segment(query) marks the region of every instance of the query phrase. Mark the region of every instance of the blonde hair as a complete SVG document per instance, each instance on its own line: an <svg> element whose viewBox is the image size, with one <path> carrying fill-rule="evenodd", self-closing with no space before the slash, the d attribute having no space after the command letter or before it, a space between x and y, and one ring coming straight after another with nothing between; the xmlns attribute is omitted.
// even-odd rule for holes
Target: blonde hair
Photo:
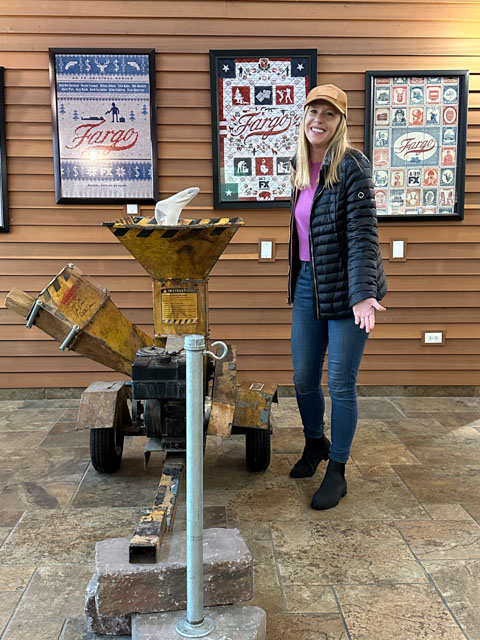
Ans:
<svg viewBox="0 0 480 640"><path fill-rule="evenodd" d="M324 185L328 188L339 181L339 166L345 154L351 146L348 136L346 118L342 114L340 122L334 135L327 148L325 156L329 155L330 163L328 167ZM305 132L305 118L308 111L308 105L304 112L300 125L296 153L296 168L292 171L291 178L291 187L301 190L314 185L310 185L310 172L309 168L310 158L309 144Z"/></svg>

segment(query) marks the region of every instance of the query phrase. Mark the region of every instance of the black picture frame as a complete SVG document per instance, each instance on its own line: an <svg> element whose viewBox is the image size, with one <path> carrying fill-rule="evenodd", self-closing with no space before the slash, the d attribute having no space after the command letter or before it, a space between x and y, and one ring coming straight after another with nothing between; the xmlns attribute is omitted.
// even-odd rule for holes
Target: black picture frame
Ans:
<svg viewBox="0 0 480 640"><path fill-rule="evenodd" d="M377 206L377 216L380 221L419 220L461 220L464 216L464 201L469 70L377 70L366 72L364 151L371 161Z"/></svg>
<svg viewBox="0 0 480 640"><path fill-rule="evenodd" d="M5 119L5 94L4 71L4 67L0 67L0 232L9 232L9 219L8 196L7 172L6 134Z"/></svg>
<svg viewBox="0 0 480 640"><path fill-rule="evenodd" d="M56 203L60 204L81 203L155 203L158 199L158 166L155 73L155 49L125 48L49 48L49 57ZM111 122L105 117L111 115Z"/></svg>
<svg viewBox="0 0 480 640"><path fill-rule="evenodd" d="M213 197L215 209L288 207L290 200L290 158L294 155L296 138L306 96L309 90L317 84L317 49L263 49L259 50L210 50L213 169Z"/></svg>

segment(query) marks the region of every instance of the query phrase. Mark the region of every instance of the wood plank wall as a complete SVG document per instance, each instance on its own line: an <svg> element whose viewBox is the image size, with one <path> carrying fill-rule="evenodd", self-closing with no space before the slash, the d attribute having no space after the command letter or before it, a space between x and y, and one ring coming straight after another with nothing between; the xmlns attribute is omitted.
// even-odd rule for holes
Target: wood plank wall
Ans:
<svg viewBox="0 0 480 640"><path fill-rule="evenodd" d="M70 260L110 288L115 302L131 320L151 332L151 280L100 222L124 215L122 206L56 206L54 195L48 56L48 47L153 47L156 51L160 190L162 198L194 184L202 189L191 210L192 216L213 216L208 50L227 48L318 48L318 83L334 82L347 90L350 99L349 122L353 144L362 149L364 116L364 71L378 69L470 69L465 220L461 222L381 223L381 246L389 276L388 313L380 317L365 356L359 380L363 385L480 385L480 2L448 0L343 0L264 1L196 0L166 1L160 0L0 0L0 64L6 68L8 163L11 232L0 237L0 388L86 386L93 380L119 377L80 356L59 353L58 345L35 328L27 331L20 318L2 308L6 293L15 286L35 294ZM291 384L289 337L291 310L285 305L288 212L284 209L239 211L246 223L213 271L210 283L211 336L237 343L241 376ZM276 237L277 262L257 263L258 237ZM408 238L408 261L389 263L389 242L396 237ZM447 338L445 347L424 347L420 340L422 329L445 330Z"/></svg>

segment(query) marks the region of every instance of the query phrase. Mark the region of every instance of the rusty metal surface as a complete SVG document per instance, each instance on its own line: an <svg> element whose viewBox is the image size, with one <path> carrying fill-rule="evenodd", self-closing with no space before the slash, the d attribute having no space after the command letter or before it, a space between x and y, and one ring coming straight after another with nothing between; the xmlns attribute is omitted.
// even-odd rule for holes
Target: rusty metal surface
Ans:
<svg viewBox="0 0 480 640"><path fill-rule="evenodd" d="M226 357L220 361L216 361L213 385L212 406L211 412L209 420L207 434L228 437L231 435L233 419L235 410L236 388L236 349L234 345L229 345L228 351Z"/></svg>
<svg viewBox="0 0 480 640"><path fill-rule="evenodd" d="M154 218L138 216L131 216L110 223L104 223L118 239L154 279L205 279L239 227L244 224L240 217L229 218L181 219L177 226L159 226Z"/></svg>
<svg viewBox="0 0 480 640"><path fill-rule="evenodd" d="M127 402L129 398L130 391L126 386L124 382L111 382L99 381L93 383L82 393L77 422L77 430L107 428L119 428L123 432L131 432L132 424Z"/></svg>
<svg viewBox="0 0 480 640"><path fill-rule="evenodd" d="M271 407L274 396L276 393L277 385L269 383L249 382L242 382L236 389L235 413L233 419L233 425L239 427L272 430L270 420Z"/></svg>
<svg viewBox="0 0 480 640"><path fill-rule="evenodd" d="M175 455L167 455L157 493L153 506L143 511L129 546L129 559L131 563L153 563L157 562L163 534L171 531L173 527L176 509L176 501L185 466L184 456Z"/></svg>
<svg viewBox="0 0 480 640"><path fill-rule="evenodd" d="M94 279L85 274L76 266L69 264L43 289L35 300L41 304L32 323L55 339L62 343L76 325L78 328L68 348L130 377L132 365L138 350L152 345L153 340L126 318L114 304L107 289L102 288ZM18 290L12 290L7 297L8 307L26 317L30 311L24 308L29 296Z"/></svg>

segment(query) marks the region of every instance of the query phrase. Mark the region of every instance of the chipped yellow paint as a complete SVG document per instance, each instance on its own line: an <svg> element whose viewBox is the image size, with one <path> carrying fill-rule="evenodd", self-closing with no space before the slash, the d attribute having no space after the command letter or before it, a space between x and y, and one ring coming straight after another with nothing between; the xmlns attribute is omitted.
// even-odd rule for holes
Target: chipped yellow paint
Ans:
<svg viewBox="0 0 480 640"><path fill-rule="evenodd" d="M101 359L93 358L118 371L131 375L131 365L135 359L137 350L152 345L153 340L140 329L131 323L119 310L110 298L110 293L92 278L73 265L68 265L51 281L39 295L37 299L42 302L42 312L46 312L61 321L66 320L71 326L78 325L78 337L73 340L69 347L76 352L75 344L81 340L82 335L86 334L100 346Z"/></svg>
<svg viewBox="0 0 480 640"><path fill-rule="evenodd" d="M183 220L181 225L167 227L151 224L151 219L137 217L105 224L135 258L154 279L205 279L243 221L238 218L220 218L195 220Z"/></svg>

